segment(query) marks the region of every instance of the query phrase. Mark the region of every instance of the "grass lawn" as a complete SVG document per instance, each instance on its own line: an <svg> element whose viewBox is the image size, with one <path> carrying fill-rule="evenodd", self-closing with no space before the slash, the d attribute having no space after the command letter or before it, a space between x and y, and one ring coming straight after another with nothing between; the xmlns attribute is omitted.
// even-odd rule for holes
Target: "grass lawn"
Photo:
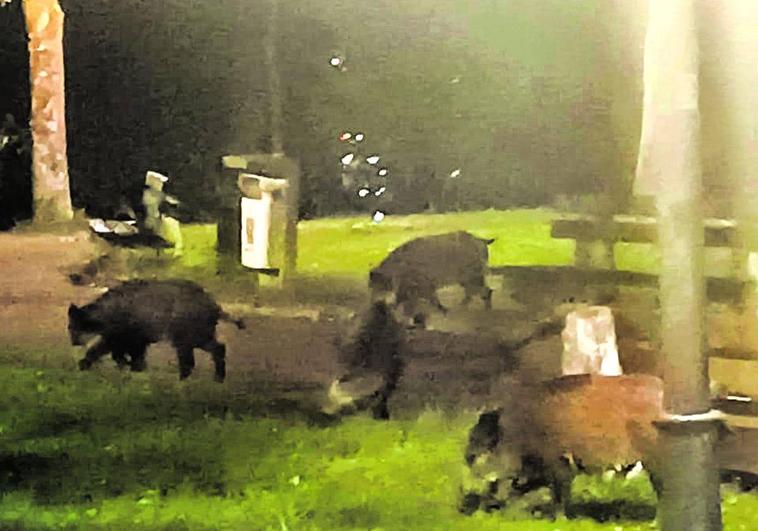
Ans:
<svg viewBox="0 0 758 531"><path fill-rule="evenodd" d="M491 210L474 212L388 217L378 224L373 223L368 217L330 218L300 222L298 236L298 273L309 276L366 277L370 268L377 264L393 249L408 240L422 236L458 230L467 230L480 237L497 238L490 248L490 265L564 265L573 263L574 243L570 240L553 240L550 236L550 220L557 214L549 209L502 211ZM191 225L183 227L187 249L181 261L182 266L189 268L202 268L213 262L215 257L215 225ZM618 268L640 271L655 271L659 264L655 246L640 244L616 244Z"/></svg>
<svg viewBox="0 0 758 531"><path fill-rule="evenodd" d="M465 481L461 455L466 433L475 416L463 411L452 418L430 411L416 420L380 422L358 416L332 427L314 427L297 414L272 414L262 397L245 397L245 402L231 401L223 388L201 380L178 384L173 373L159 371L134 376L111 370L99 374L5 366L0 373L3 397L0 403L0 492L0 529L321 529L441 529L532 529L539 530L650 529L649 521L600 523L584 519L554 522L532 520L517 506L503 513L462 516L455 511L460 486ZM580 478L573 484L577 498L625 499L646 505L652 511L652 491L644 478L629 482ZM758 496L725 492L724 509L726 529L758 529Z"/></svg>

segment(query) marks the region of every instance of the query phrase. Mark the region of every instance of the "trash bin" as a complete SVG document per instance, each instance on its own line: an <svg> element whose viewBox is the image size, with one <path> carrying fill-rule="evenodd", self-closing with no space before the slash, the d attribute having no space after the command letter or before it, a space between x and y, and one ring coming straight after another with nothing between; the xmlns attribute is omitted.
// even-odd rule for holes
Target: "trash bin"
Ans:
<svg viewBox="0 0 758 531"><path fill-rule="evenodd" d="M222 174L218 224L218 251L246 269L271 275L278 275L277 283L282 285L294 270L296 262L299 179L299 166L295 161L281 154L224 155L221 161Z"/></svg>
<svg viewBox="0 0 758 531"><path fill-rule="evenodd" d="M285 262L285 239L287 216L286 194L289 183L286 179L269 177L247 173L239 173L238 186L242 193L241 204L241 251L240 258L243 266L265 274L278 275Z"/></svg>

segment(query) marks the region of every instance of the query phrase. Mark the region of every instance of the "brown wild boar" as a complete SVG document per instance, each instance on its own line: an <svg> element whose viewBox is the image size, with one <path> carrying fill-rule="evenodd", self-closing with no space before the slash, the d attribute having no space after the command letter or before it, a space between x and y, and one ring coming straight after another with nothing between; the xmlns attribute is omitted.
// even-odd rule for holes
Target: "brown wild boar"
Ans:
<svg viewBox="0 0 758 531"><path fill-rule="evenodd" d="M462 511L469 513L482 506L499 505L516 491L523 492L546 485L552 489L554 503L566 511L570 510L571 481L579 471L599 472L611 467L628 468L641 461L647 469L656 492L660 489L655 452L657 434L653 421L662 418L663 385L661 380L653 376L635 374L619 376L579 375L565 376L533 385L514 384L512 392L500 409L482 414L476 426L471 430L465 458L474 477L491 481L485 494L469 493L464 497Z"/></svg>

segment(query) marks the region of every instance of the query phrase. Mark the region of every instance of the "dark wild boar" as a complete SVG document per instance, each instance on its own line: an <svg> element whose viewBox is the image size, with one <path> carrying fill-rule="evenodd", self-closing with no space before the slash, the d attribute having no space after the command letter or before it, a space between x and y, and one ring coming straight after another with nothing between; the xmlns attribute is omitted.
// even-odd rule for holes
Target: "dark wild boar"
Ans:
<svg viewBox="0 0 758 531"><path fill-rule="evenodd" d="M662 401L663 389L661 379L647 375L627 375L610 377L594 375L576 375L562 377L535 385L514 385L512 394L501 409L484 413L470 433L465 460L475 478L484 480L486 486L483 492L466 493L460 510L469 513L481 507L488 508L502 506L512 495L545 486L552 489L553 503L570 516L571 483L578 472L599 472L612 467L626 470L641 461L647 469L656 492L660 489L655 456L656 428L652 423L663 415Z"/></svg>
<svg viewBox="0 0 758 531"><path fill-rule="evenodd" d="M183 280L155 281L138 280L126 282L108 291L93 302L81 307L70 305L68 312L68 330L73 345L84 345L89 338L99 336L96 342L89 347L83 359L79 360L79 368L86 371L100 358L110 352L115 362L121 366L130 365L132 371L142 371L146 368L145 357L148 345L164 340L170 341L176 350L179 364L180 379L185 379L192 373L195 363L193 349L198 348L205 350L212 355L215 368L215 379L221 383L225 377L225 346L216 340L216 326L219 320L234 322L239 329L245 327L241 321L235 321L222 310L211 296L195 283Z"/></svg>
<svg viewBox="0 0 758 531"><path fill-rule="evenodd" d="M485 285L485 277L488 261L488 246L495 240L478 238L464 231L443 234L418 238L405 243L394 250L376 267L370 272L369 285L374 297L390 292L395 294L396 305L402 305L407 316L412 316L423 325L423 316L417 313L417 304L422 299L428 301L444 314L447 310L438 299L436 291L443 287L458 284L465 289L464 305L468 303L474 295L481 297L487 308L491 307L492 290Z"/></svg>
<svg viewBox="0 0 758 531"><path fill-rule="evenodd" d="M338 344L340 362L346 369L346 374L332 383L324 412L332 414L357 409L371 408L375 419L389 419L388 402L402 375L404 367L404 352L406 348L406 331L396 318L393 310L385 301L379 300L373 302L367 311L360 318L357 331L349 336L348 340Z"/></svg>

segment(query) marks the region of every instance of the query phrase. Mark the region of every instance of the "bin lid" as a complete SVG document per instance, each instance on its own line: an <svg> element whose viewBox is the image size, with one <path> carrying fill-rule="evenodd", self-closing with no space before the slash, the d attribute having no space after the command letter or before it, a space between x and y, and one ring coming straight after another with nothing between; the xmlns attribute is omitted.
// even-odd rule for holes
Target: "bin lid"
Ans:
<svg viewBox="0 0 758 531"><path fill-rule="evenodd" d="M242 155L227 155L222 157L222 164L224 168L231 169L247 169L248 161L246 156Z"/></svg>
<svg viewBox="0 0 758 531"><path fill-rule="evenodd" d="M279 178L274 178L256 174L248 173L240 173L238 180L238 186L244 195L249 195L249 191L256 188L262 192L266 192L270 193L280 191L289 187L289 183L287 179Z"/></svg>

